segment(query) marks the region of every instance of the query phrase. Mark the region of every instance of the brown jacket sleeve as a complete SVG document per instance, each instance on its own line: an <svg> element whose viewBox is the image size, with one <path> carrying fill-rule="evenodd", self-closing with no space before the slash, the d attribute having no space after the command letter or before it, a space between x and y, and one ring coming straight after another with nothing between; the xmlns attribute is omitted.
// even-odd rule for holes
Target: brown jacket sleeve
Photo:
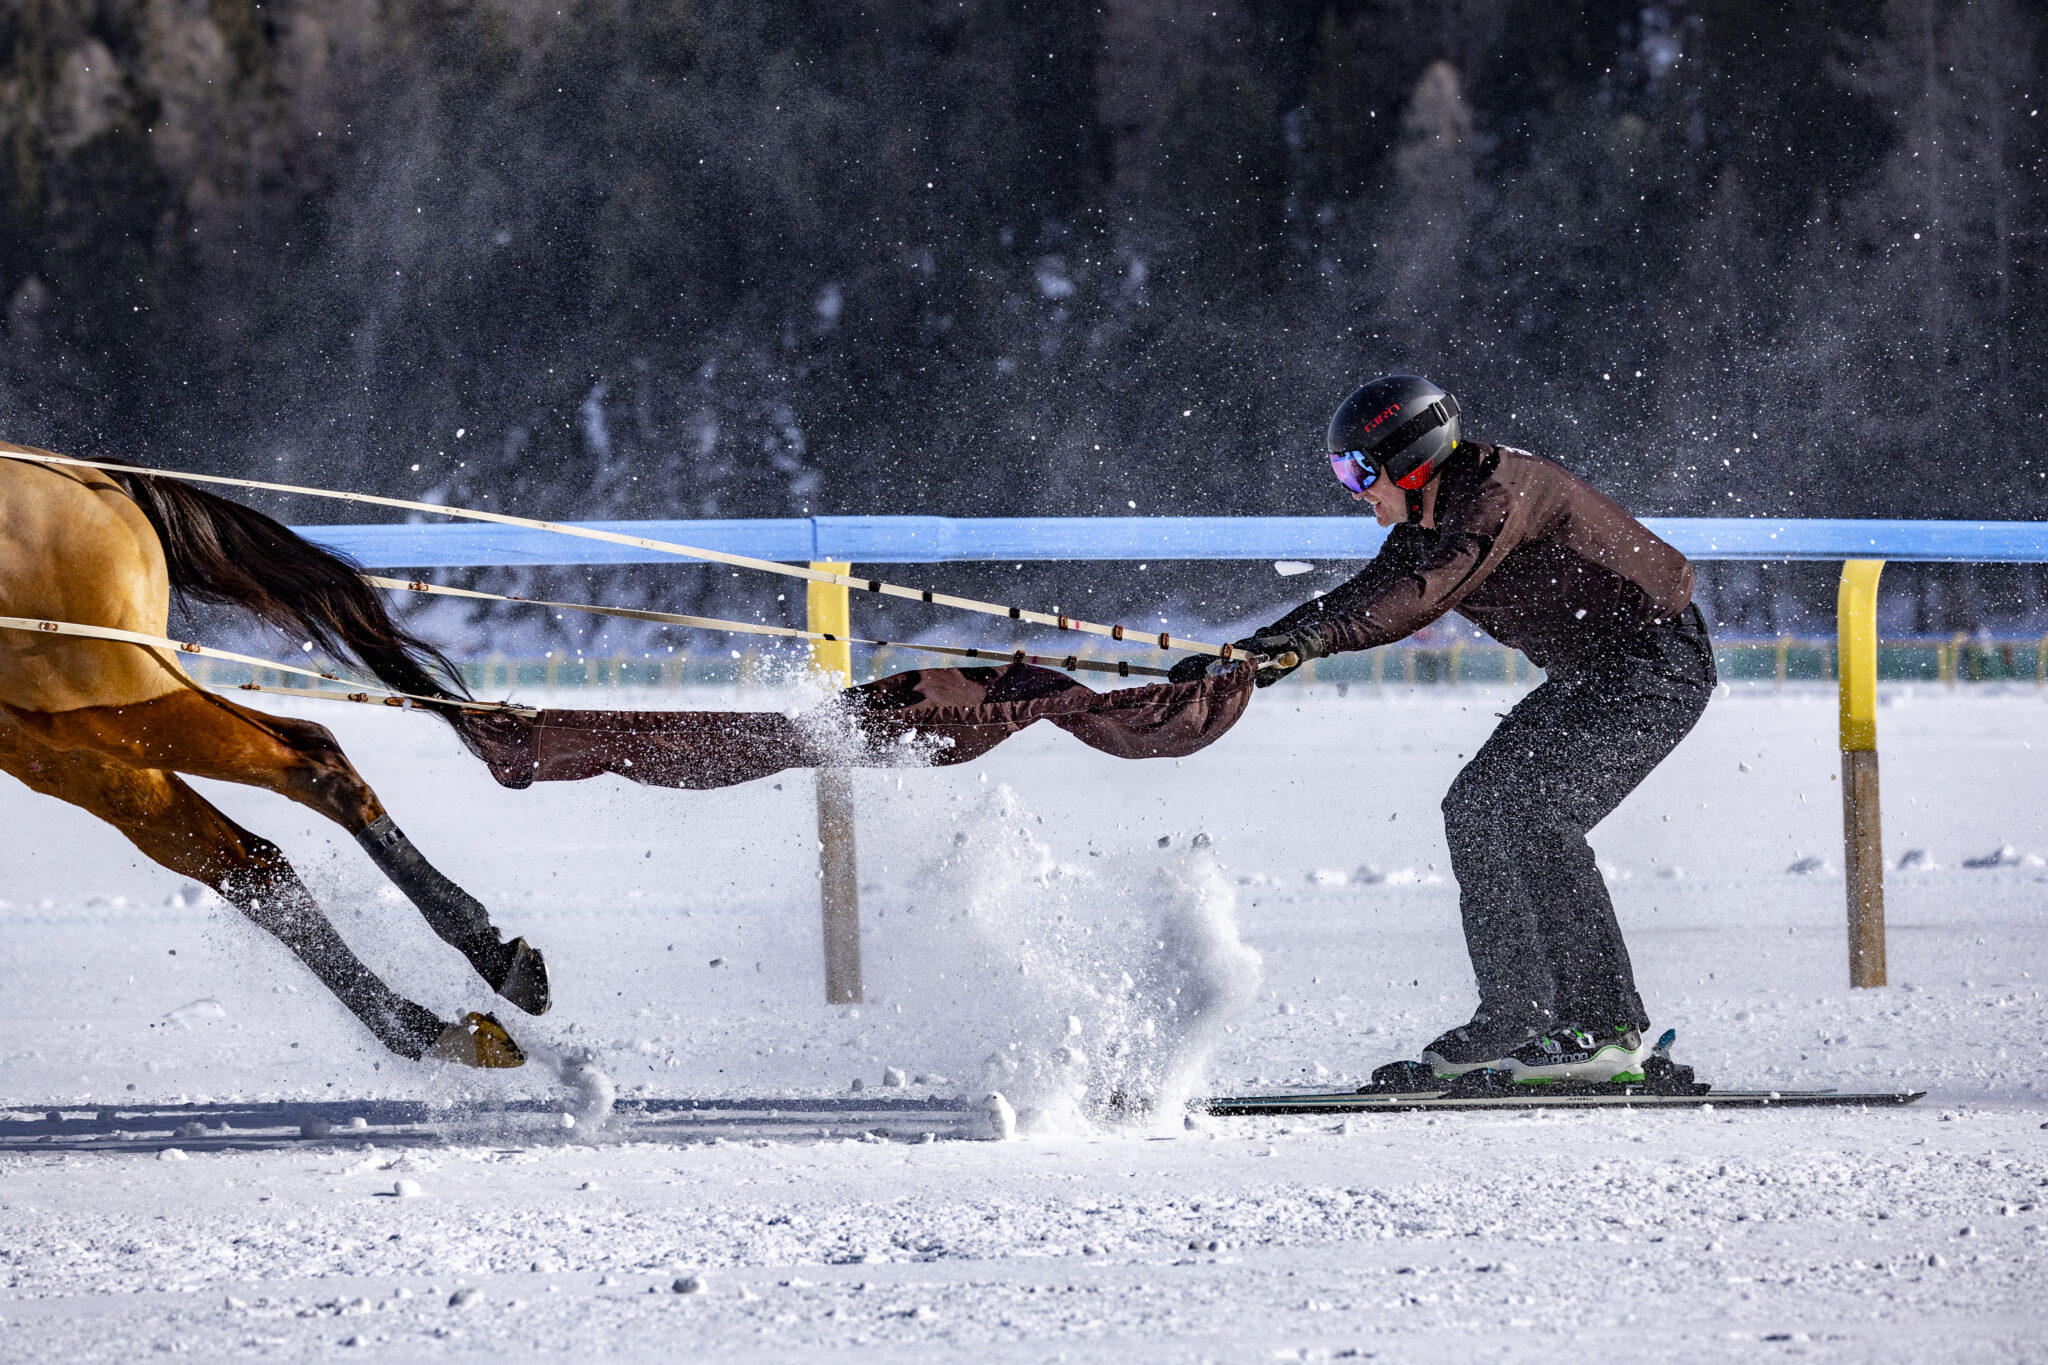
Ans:
<svg viewBox="0 0 2048 1365"><path fill-rule="evenodd" d="M1481 485L1475 498L1453 512L1446 508L1433 538L1412 526L1395 527L1373 561L1354 579L1283 618L1280 627L1311 623L1319 632L1325 654L1363 650L1401 640L1452 610L1493 570L1513 546L1505 535L1510 508L1506 489L1490 481Z"/></svg>
<svg viewBox="0 0 2048 1365"><path fill-rule="evenodd" d="M1371 600L1397 579L1410 572L1420 561L1425 548L1423 538L1415 528L1404 525L1393 529L1374 558L1355 576L1332 590L1295 608L1265 630L1272 631L1286 630L1302 624L1316 625L1320 631L1324 624Z"/></svg>

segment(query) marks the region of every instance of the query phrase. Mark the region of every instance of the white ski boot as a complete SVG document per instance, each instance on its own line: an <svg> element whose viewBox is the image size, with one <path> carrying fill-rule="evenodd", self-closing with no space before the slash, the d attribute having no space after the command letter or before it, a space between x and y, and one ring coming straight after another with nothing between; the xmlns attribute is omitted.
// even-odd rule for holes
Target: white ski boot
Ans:
<svg viewBox="0 0 2048 1365"><path fill-rule="evenodd" d="M1626 1024L1588 1027L1572 1026L1550 1030L1514 1048L1495 1066L1508 1072L1516 1085L1587 1084L1640 1084L1645 1080L1643 1067L1652 1050L1639 1030Z"/></svg>

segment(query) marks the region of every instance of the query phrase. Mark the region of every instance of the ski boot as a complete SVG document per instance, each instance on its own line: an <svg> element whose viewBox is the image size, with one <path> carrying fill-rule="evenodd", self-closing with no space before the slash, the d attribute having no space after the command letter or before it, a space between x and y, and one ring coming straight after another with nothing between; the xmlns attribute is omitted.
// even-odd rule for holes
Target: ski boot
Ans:
<svg viewBox="0 0 2048 1365"><path fill-rule="evenodd" d="M1535 1026L1497 1023L1480 1014L1471 1021L1445 1032L1425 1048L1419 1061L1405 1060L1386 1064L1373 1071L1371 1084L1360 1088L1359 1093L1392 1094L1421 1094L1441 1092L1461 1076L1504 1068L1506 1053L1518 1043L1537 1034Z"/></svg>
<svg viewBox="0 0 2048 1365"><path fill-rule="evenodd" d="M1423 1049L1422 1060L1439 1080L1447 1080L1472 1071L1502 1068L1510 1052L1525 1041L1535 1037L1539 1031L1536 1025L1493 1020L1483 1015L1476 1015L1470 1022L1447 1031Z"/></svg>
<svg viewBox="0 0 2048 1365"><path fill-rule="evenodd" d="M1509 1073L1517 1085L1641 1085L1644 1081L1644 1065L1651 1052L1639 1030L1624 1023L1590 1027L1570 1026L1545 1032L1512 1049L1494 1066Z"/></svg>

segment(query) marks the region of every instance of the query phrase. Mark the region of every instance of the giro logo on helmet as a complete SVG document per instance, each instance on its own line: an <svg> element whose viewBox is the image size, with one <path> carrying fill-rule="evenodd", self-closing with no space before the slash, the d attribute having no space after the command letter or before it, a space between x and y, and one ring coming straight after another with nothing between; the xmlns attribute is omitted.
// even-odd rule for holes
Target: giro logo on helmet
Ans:
<svg viewBox="0 0 2048 1365"><path fill-rule="evenodd" d="M1363 424L1362 431L1369 433L1391 417L1398 414L1402 411L1402 404L1395 403L1390 405Z"/></svg>

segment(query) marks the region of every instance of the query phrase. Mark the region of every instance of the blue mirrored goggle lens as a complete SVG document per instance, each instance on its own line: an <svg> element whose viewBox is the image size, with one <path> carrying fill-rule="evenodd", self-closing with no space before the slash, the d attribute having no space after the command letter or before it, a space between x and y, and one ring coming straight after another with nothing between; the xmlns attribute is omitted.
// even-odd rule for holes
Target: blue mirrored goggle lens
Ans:
<svg viewBox="0 0 2048 1365"><path fill-rule="evenodd" d="M1363 451L1354 451L1332 452L1329 457L1333 472L1343 486L1353 493L1363 493L1378 481L1378 470Z"/></svg>

